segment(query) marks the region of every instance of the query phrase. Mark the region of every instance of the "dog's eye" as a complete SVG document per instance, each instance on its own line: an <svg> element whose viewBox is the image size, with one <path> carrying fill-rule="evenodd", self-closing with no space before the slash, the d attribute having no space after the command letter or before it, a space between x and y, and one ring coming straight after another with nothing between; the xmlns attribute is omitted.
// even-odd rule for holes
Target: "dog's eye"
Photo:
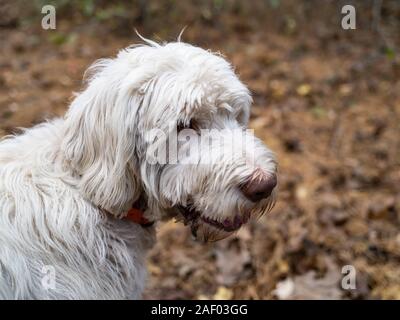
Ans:
<svg viewBox="0 0 400 320"><path fill-rule="evenodd" d="M196 122L192 119L187 123L179 122L177 126L177 131L178 133L183 130L186 129L188 129L197 130L197 126Z"/></svg>

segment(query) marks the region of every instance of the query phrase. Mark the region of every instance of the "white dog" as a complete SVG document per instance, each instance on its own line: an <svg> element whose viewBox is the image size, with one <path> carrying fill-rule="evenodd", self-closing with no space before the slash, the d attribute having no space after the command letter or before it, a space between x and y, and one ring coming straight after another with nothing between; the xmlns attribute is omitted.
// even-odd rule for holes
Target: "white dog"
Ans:
<svg viewBox="0 0 400 320"><path fill-rule="evenodd" d="M272 208L276 183L276 163L272 154L262 143L246 130L251 102L249 91L238 79L229 63L219 55L181 42L158 44L146 39L147 45L133 46L121 51L115 59L100 60L89 69L90 75L86 89L76 96L64 118L45 123L24 131L22 135L7 137L0 144L0 299L111 299L140 298L146 279L145 257L155 240L154 222L171 218L179 219L190 226L194 235L201 240L217 240L225 237L241 227L250 217L259 216ZM213 161L201 161L210 156L210 148L197 145L196 162L185 161L194 155L189 152L195 139L179 140L177 147L180 161L169 160L164 163L149 161L149 150L160 143L147 137L152 130L170 133L172 125L177 132L192 130L198 138L217 131L229 136L230 132L241 132L245 143L238 146L239 136L231 135L234 139L224 139L224 143L212 149ZM173 152L168 144L168 156ZM233 150L228 160L228 150Z"/></svg>

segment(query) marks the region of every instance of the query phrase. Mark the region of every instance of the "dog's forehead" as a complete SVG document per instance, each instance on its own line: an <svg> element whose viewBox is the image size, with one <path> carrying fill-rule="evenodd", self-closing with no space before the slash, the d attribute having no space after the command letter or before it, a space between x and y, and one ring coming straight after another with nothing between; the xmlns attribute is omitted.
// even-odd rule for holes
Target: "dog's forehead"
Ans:
<svg viewBox="0 0 400 320"><path fill-rule="evenodd" d="M165 46L174 56L177 62L175 84L179 85L186 95L186 100L182 106L181 111L188 116L208 116L214 114L220 110L227 112L239 113L243 108L248 108L251 102L251 98L248 89L237 77L231 64L219 53L214 53L210 51L181 42L170 43Z"/></svg>
<svg viewBox="0 0 400 320"><path fill-rule="evenodd" d="M143 82L141 86L143 92L147 92L151 97L149 107L153 109L157 106L164 105L157 111L164 110L163 117L172 118L171 107L175 112L175 116L181 119L187 119L195 117L206 118L214 115L220 110L238 115L243 113L244 123L249 114L248 110L252 100L247 87L240 81L231 65L220 53L216 53L182 42L173 42L164 44L152 44L132 48L122 53L123 57L127 57L134 73L140 72ZM154 116L162 114L154 111Z"/></svg>

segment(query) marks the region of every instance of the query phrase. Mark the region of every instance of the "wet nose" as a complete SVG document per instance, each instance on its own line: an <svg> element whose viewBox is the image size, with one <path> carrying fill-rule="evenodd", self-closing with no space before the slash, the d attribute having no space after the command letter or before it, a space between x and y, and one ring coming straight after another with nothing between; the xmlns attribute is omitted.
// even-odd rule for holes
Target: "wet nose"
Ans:
<svg viewBox="0 0 400 320"><path fill-rule="evenodd" d="M264 173L261 169L257 169L252 175L249 180L241 189L242 193L250 200L254 202L257 202L270 196L273 190L277 184L277 178L276 174Z"/></svg>

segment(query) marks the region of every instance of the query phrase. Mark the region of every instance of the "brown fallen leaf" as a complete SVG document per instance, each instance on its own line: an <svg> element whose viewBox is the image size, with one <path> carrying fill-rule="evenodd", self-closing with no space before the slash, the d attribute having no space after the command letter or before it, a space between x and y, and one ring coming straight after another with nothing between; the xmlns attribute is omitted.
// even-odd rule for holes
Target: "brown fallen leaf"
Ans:
<svg viewBox="0 0 400 320"><path fill-rule="evenodd" d="M216 278L218 283L225 286L229 286L235 284L241 278L245 276L244 270L247 265L251 263L251 259L250 254L244 242L237 238L234 238L229 240L220 242L217 244L216 255L216 264L219 272Z"/></svg>
<svg viewBox="0 0 400 320"><path fill-rule="evenodd" d="M288 278L278 283L274 292L275 296L279 299L286 300L284 299L307 300L328 299L333 300L342 298L342 291L338 288L341 277L340 269L328 257L326 260L328 269L326 273L322 278L318 278L315 271L310 271L302 275L292 278Z"/></svg>
<svg viewBox="0 0 400 320"><path fill-rule="evenodd" d="M223 286L222 286L218 288L217 291L213 297L214 300L228 300L232 299L233 295L233 294L232 290Z"/></svg>
<svg viewBox="0 0 400 320"><path fill-rule="evenodd" d="M303 84L298 87L297 86L296 92L301 96L306 96L310 94L312 90L311 86L308 84Z"/></svg>

